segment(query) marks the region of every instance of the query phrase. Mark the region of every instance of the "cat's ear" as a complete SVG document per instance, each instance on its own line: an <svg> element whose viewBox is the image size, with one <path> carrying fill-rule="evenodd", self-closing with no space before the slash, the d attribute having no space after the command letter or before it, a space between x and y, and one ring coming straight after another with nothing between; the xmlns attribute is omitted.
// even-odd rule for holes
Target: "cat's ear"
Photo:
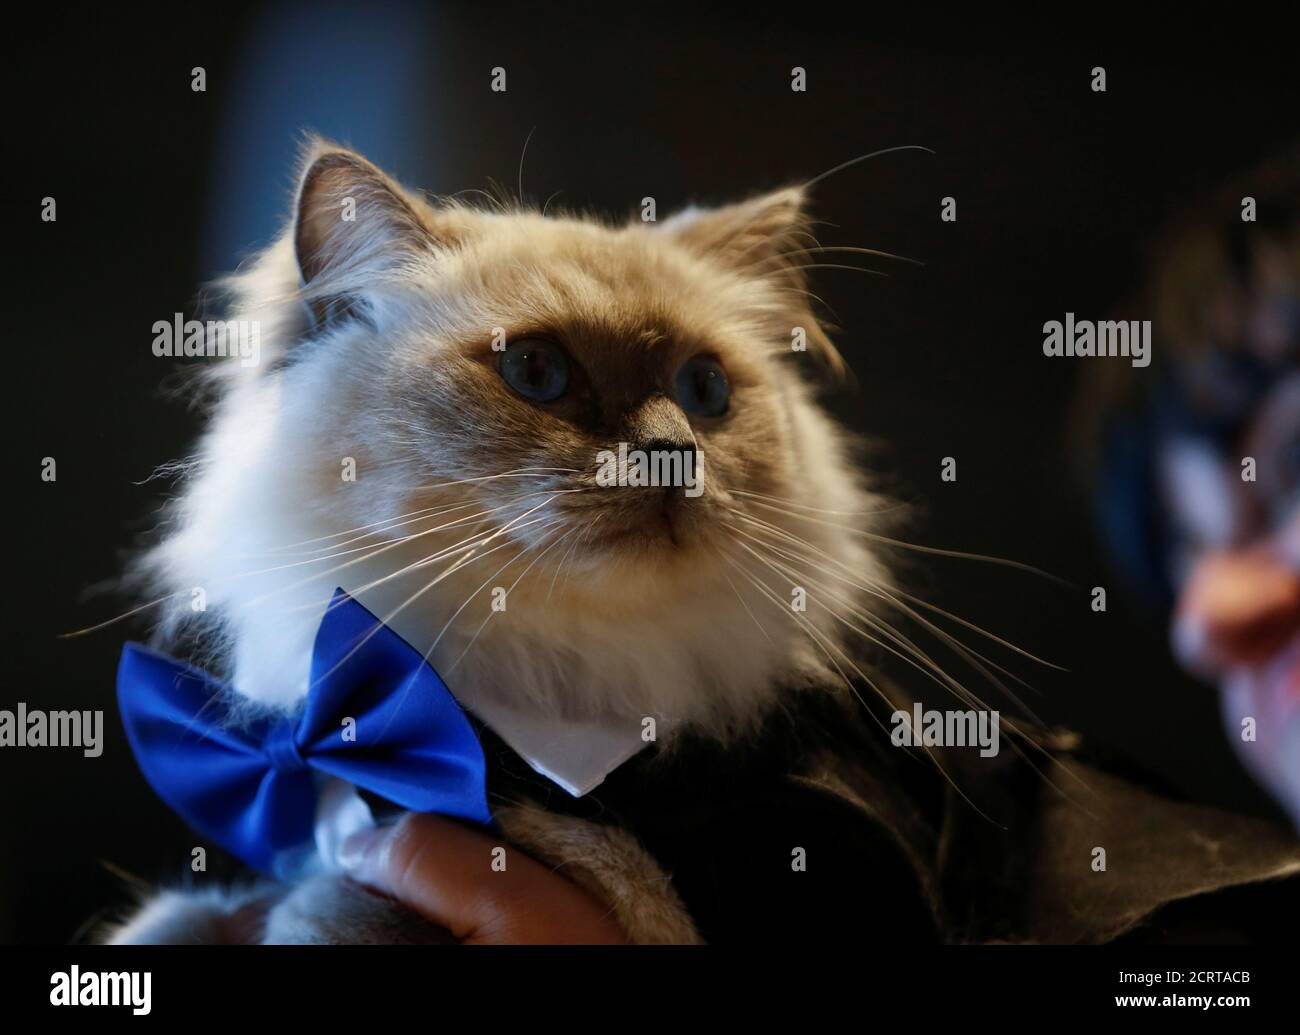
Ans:
<svg viewBox="0 0 1300 1035"><path fill-rule="evenodd" d="M815 242L810 233L804 188L796 186L761 195L743 202L710 209L690 207L663 222L661 229L698 253L705 254L745 274L765 278L792 288L791 297L801 313L799 324L806 331L808 347L823 360L836 376L846 376L846 365L822 325L808 309L804 281L806 258Z"/></svg>
<svg viewBox="0 0 1300 1035"><path fill-rule="evenodd" d="M695 250L709 254L723 261L748 266L766 257L775 258L805 247L808 241L804 191L798 187L789 187L731 205L705 209L692 206L673 216L662 225L662 229Z"/></svg>
<svg viewBox="0 0 1300 1035"><path fill-rule="evenodd" d="M294 212L293 239L305 299L319 323L325 323L357 290L375 277L387 273L407 259L437 243L426 218L419 210L423 203L410 197L399 185L361 155L319 140L310 141L302 163Z"/></svg>

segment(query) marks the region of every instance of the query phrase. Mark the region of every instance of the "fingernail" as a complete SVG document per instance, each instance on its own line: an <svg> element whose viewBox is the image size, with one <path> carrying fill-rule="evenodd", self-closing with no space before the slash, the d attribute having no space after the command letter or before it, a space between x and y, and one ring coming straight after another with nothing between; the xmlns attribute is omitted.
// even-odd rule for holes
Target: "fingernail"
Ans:
<svg viewBox="0 0 1300 1035"><path fill-rule="evenodd" d="M355 874L362 868L374 845L382 835L382 831L374 826L351 834L339 847L337 859L338 863L345 871Z"/></svg>

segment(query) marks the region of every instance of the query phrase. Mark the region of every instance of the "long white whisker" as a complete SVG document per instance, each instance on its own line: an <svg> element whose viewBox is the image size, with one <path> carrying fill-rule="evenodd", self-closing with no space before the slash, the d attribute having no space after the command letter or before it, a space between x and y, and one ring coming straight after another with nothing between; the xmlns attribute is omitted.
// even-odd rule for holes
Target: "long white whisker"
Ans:
<svg viewBox="0 0 1300 1035"><path fill-rule="evenodd" d="M892 639L905 645L956 693L959 698L976 707L988 708L980 698L971 692L933 661L908 638L876 620L868 613L856 607L821 584L824 591L848 606L850 611ZM982 675L1006 695L1038 725L1045 726L1041 719L1016 695L974 658L985 661L1002 671L1006 671L977 652L971 650L909 609L895 603L906 613L929 628L943 639ZM1074 804L1088 811L1046 775L1021 748L1017 741L1012 740L1012 747L1046 782ZM1047 757L1053 757L1047 749L1020 727L1014 719L1002 717L1003 722L1013 733L1022 737L1028 744ZM864 631L854 626L819 601L819 605L835 618L869 639L917 667L916 663ZM890 599L887 594L866 587L815 564L810 558L798 557L802 561L813 564L821 570L866 592ZM792 556L769 543L763 543L733 526L726 526L750 539L761 548L788 556ZM803 573L790 568L786 568L793 576L818 585L820 580L810 579ZM1090 790L1084 781L1062 763L1063 770L1086 789ZM765 559L751 551L761 562ZM733 538L737 545L749 548ZM1006 673L1019 680L1013 673ZM796 584L787 576L792 585Z"/></svg>
<svg viewBox="0 0 1300 1035"><path fill-rule="evenodd" d="M506 591L506 601L519 583L532 569L553 547L578 531L576 525L562 535L552 540L523 570ZM468 653L486 626L497 612L489 609L489 612L455 661L448 670L448 674L456 668Z"/></svg>
<svg viewBox="0 0 1300 1035"><path fill-rule="evenodd" d="M988 555L977 554L910 543L855 527L789 511L775 505L755 499L752 504L793 518L827 526L891 546L933 555L986 562L1029 572L1070 588L1074 588L1068 581L1036 567L1020 562ZM735 495L749 495L739 490L730 490Z"/></svg>
<svg viewBox="0 0 1300 1035"><path fill-rule="evenodd" d="M815 630L812 625L792 610L762 582L741 566L737 566L739 571L757 587L779 610L795 619L827 656L851 692L862 703L863 707L887 736L889 731L862 698L843 671L830 655L821 639L826 640L829 645L888 706L893 704L887 694L876 685L834 641ZM1003 825L998 823L981 810L951 777L928 746L921 746L937 769L959 795L982 817L995 826L1005 829Z"/></svg>
<svg viewBox="0 0 1300 1035"><path fill-rule="evenodd" d="M267 598L308 583L324 578L419 538L437 533L483 516L474 515L469 517L464 517L437 527L402 537L350 561L291 584L267 592L247 602L248 605L256 604ZM548 498L521 516L526 516L560 495L583 491L578 488L568 490L548 490ZM311 562L294 562L294 563L264 570L263 572L243 573L240 577L264 573ZM489 514L511 507L514 503L506 503L482 513ZM323 559L330 560L332 557L314 559L318 561ZM344 551L350 553L356 551Z"/></svg>
<svg viewBox="0 0 1300 1035"><path fill-rule="evenodd" d="M988 666L994 668L1032 690L1031 686L1002 666L959 641L944 630L930 622L893 596L887 587L873 580L868 585L858 582L847 567L814 546L790 535L782 530L775 530L777 534L831 560L836 567L851 573L847 575L826 568L810 557L800 556L795 558L866 593L884 600L916 621L946 644L1035 721L1039 721L1035 713L1020 698L995 676ZM778 549L769 543L763 543L731 525L726 526L770 550Z"/></svg>
<svg viewBox="0 0 1300 1035"><path fill-rule="evenodd" d="M382 625L387 625L401 611L430 588L469 562L471 558L465 558L455 562L444 572L409 598L382 620ZM555 496L537 505L518 518L494 532L475 547L484 546L513 528L525 517L552 501ZM342 659L320 678L333 672L367 642L378 630L378 626L363 637ZM485 555L495 551L485 551L480 557ZM321 680L315 680L312 685L316 685ZM426 654L425 661L430 655Z"/></svg>
<svg viewBox="0 0 1300 1035"><path fill-rule="evenodd" d="M945 611L937 606L913 596L895 586L894 591L919 606L936 613L941 613L977 633L1043 666L1061 671L1066 671L1063 667L1041 658L978 626ZM746 521L768 530L813 551L839 568L856 575L844 564L827 552L779 527L733 508L731 513ZM902 609L902 604L889 595L888 590L881 584L873 582L873 587L858 586L866 591L883 595ZM994 665L1006 674L1018 680L1015 676L988 659L983 659L988 663Z"/></svg>

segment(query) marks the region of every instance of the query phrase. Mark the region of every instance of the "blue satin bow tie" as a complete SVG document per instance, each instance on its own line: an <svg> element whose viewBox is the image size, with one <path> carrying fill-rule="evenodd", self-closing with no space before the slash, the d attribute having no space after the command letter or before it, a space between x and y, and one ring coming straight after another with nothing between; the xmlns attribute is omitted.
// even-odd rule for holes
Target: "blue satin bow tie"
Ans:
<svg viewBox="0 0 1300 1035"><path fill-rule="evenodd" d="M289 852L301 850L312 840L319 774L338 777L409 810L438 813L488 823L484 755L468 719L437 673L414 648L340 588L326 611L316 635L311 662L311 685L302 714L294 718L273 717L231 722L235 692L211 675L134 643L125 646L118 670L118 697L125 728L141 770L155 791L192 826L256 868L275 873Z"/></svg>

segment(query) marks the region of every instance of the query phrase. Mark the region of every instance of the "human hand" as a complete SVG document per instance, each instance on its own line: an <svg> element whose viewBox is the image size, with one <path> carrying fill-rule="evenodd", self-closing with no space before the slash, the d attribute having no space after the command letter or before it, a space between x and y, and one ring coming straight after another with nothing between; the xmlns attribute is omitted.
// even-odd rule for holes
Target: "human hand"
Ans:
<svg viewBox="0 0 1300 1035"><path fill-rule="evenodd" d="M619 944L627 940L608 909L576 885L549 868L485 832L438 815L409 813L393 826L367 829L354 835L343 844L339 859L350 878L394 899L449 932L459 942L469 944ZM505 848L505 869L493 869L493 849Z"/></svg>

